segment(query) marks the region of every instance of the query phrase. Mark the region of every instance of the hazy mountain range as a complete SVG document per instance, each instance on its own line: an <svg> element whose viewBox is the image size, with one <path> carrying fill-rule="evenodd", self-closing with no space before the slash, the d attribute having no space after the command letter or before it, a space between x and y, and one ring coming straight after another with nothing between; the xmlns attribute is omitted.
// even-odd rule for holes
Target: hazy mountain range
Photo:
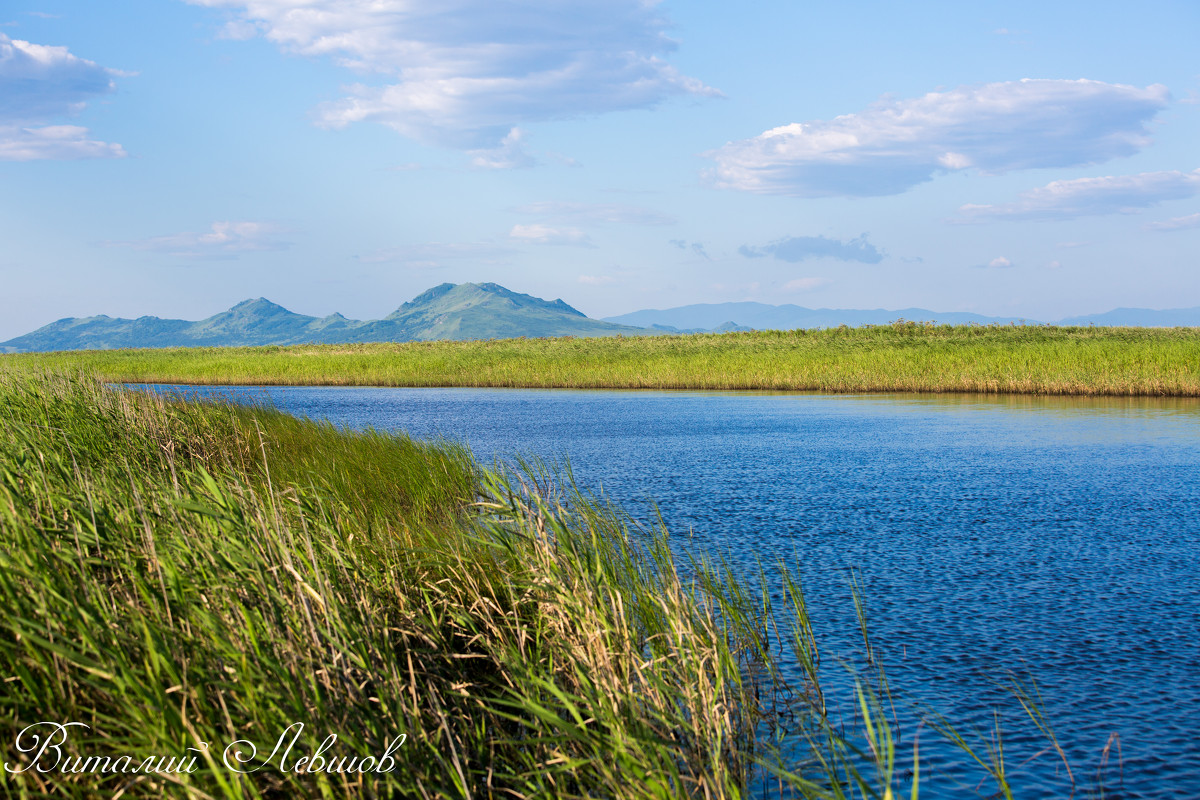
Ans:
<svg viewBox="0 0 1200 800"><path fill-rule="evenodd" d="M340 314L319 318L294 313L263 298L245 301L224 312L200 321L174 320L148 316L132 320L102 316L63 319L0 344L0 352L15 352L135 347L246 346L281 344L484 339L522 337L639 335L680 332L836 327L840 325L886 324L899 318L948 324L1039 323L1035 320L910 308L894 310L812 309L794 305L772 305L750 302L688 305L664 310L644 310L599 320L589 318L559 299L552 302L511 291L493 283L443 284L423 293L381 320L350 320ZM1164 310L1120 308L1103 314L1066 318L1052 324L1122 326L1200 326L1200 308Z"/></svg>
<svg viewBox="0 0 1200 800"><path fill-rule="evenodd" d="M609 322L639 327L655 327L661 330L686 332L711 330L825 328L843 325L885 324L899 319L923 321L932 320L944 324L1004 324L1023 321L1015 317L994 317L962 312L936 312L920 308L859 310L851 309L811 309L794 305L772 305L754 302L730 302L714 304L696 304L661 310L643 310L604 319ZM1036 321L1025 319L1028 324Z"/></svg>
<svg viewBox="0 0 1200 800"><path fill-rule="evenodd" d="M652 327L662 331L694 332L718 330L824 328L845 324L850 326L887 324L898 319L917 321L934 321L940 324L1049 324L1065 326L1131 326L1154 327L1200 326L1200 308L1158 310L1131 308L1120 308L1101 314L1070 317L1051 322L1019 317L988 316L964 312L940 312L919 308L858 310L854 309L812 309L794 305L771 305L753 302L731 302L715 304L698 304L659 310L642 310L603 319L609 322L640 327Z"/></svg>

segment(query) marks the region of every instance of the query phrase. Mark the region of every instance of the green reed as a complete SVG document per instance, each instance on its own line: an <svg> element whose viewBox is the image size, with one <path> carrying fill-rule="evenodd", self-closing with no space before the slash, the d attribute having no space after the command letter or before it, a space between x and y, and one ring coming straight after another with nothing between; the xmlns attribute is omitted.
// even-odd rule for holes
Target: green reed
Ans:
<svg viewBox="0 0 1200 800"><path fill-rule="evenodd" d="M264 408L198 403L111 389L89 375L0 370L0 731L4 746L0 791L12 797L655 797L742 798L751 782L769 774L783 794L811 797L885 797L907 784L875 679L859 682L859 726L833 718L818 682L819 652L798 582L786 578L795 658L806 670L800 686L785 686L770 648L781 627L762 587L745 586L729 571L693 559L682 578L664 528L642 529L616 509L535 466L509 472L484 471L459 445L419 443L394 434L346 432ZM60 747L68 758L192 757L192 769L138 773L39 771L19 746L21 731L45 721L82 723ZM330 733L339 738L327 756L360 759L391 753L394 769L382 772L295 771L295 756L316 752ZM252 741L260 764L286 730L298 734L291 764L273 760L248 775L228 768L228 744L247 756ZM783 761L775 737L786 729L807 742L802 755Z"/></svg>
<svg viewBox="0 0 1200 800"><path fill-rule="evenodd" d="M12 368L89 369L112 381L250 385L261 384L692 389L810 390L836 392L901 391L1124 395L1200 396L1200 329L1100 328L1033 326L939 326L900 321L890 325L830 329L645 337L522 339L485 341L235 348L97 351L0 356Z"/></svg>

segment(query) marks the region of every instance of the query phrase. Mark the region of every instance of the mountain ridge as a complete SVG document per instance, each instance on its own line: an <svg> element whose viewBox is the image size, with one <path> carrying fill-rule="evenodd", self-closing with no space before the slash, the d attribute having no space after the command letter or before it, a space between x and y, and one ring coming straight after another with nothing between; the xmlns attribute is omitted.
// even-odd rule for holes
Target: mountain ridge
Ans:
<svg viewBox="0 0 1200 800"><path fill-rule="evenodd" d="M725 329L789 329L888 324L896 320L933 321L939 324L1048 324L1066 326L1138 326L1151 327L1200 326L1200 307L1160 310L1133 308L1120 308L1100 314L1081 315L1054 321L1044 321L1018 316L990 316L966 312L939 312L921 308L885 309L813 309L791 304L775 305L746 301L705 304L694 304L663 309L645 309L620 315L604 317L604 321L640 327L652 327L661 332L701 332Z"/></svg>
<svg viewBox="0 0 1200 800"><path fill-rule="evenodd" d="M338 312L321 317L298 314L263 297L249 298L203 320L192 321L145 316L130 320L101 314L80 318L62 318L25 335L0 343L0 353L139 347L237 346L480 339L525 337L642 335L832 327L843 325L886 324L901 318L945 324L1043 324L1037 320L959 312L936 312L921 308L889 309L811 309L792 304L774 305L752 302L695 304L665 309L645 309L599 320L590 318L561 299L549 301L490 283L443 284L428 289L380 320L353 320ZM1163 310L1119 308L1100 314L1067 317L1051 325L1158 326L1200 326L1199 307Z"/></svg>
<svg viewBox="0 0 1200 800"><path fill-rule="evenodd" d="M113 318L106 315L60 319L30 333L0 343L0 353L133 347L247 346L320 343L377 342L564 336L646 335L647 330L591 319L559 299L549 301L512 291L493 283L442 284L424 292L380 320L352 320L337 312L323 317L300 315L262 297L244 300L203 320L191 321L144 316L134 319Z"/></svg>

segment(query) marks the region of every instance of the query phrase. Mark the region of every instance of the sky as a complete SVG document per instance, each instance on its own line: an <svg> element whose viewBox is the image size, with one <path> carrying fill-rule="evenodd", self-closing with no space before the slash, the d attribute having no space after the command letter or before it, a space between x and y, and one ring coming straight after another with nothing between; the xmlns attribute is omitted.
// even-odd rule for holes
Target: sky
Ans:
<svg viewBox="0 0 1200 800"><path fill-rule="evenodd" d="M693 303L749 300L832 308L924 308L1051 320L1118 307L1177 308L1200 305L1200 3L1176 2L813 3L614 0L121 0L0 0L0 341L67 316L202 318L259 295L303 314L379 318L436 284L490 281L546 299L561 298L593 318Z"/></svg>

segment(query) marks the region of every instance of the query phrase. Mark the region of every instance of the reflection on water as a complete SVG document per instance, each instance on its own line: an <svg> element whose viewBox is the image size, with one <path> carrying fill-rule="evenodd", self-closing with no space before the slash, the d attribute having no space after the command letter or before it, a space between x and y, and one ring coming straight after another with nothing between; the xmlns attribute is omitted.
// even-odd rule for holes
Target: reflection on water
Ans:
<svg viewBox="0 0 1200 800"><path fill-rule="evenodd" d="M1010 767L1036 754L1044 743L996 683L1008 669L1035 678L1056 733L1074 767L1082 798L1094 787L1102 750L1114 732L1120 738L1121 770L1115 745L1104 778L1107 798L1200 796L1200 748L1192 729L1200 714L1200 583L1197 573L1200 500L1200 402L1188 399L1098 398L912 394L843 396L809 394L447 389L272 388L194 390L244 399L265 398L289 412L346 425L465 440L483 461L519 453L555 459L567 456L581 485L603 491L635 513L648 514L651 500L688 545L724 555L746 573L784 561L798 565L831 665L859 649L847 582L851 567L861 572L873 640L898 695L927 702L951 718L988 729L998 705ZM1070 790L1063 768L1050 752L1015 770L1016 797L1058 797ZM922 737L922 797L974 795L936 767L955 761L927 730ZM917 731L901 714L906 744Z"/></svg>

